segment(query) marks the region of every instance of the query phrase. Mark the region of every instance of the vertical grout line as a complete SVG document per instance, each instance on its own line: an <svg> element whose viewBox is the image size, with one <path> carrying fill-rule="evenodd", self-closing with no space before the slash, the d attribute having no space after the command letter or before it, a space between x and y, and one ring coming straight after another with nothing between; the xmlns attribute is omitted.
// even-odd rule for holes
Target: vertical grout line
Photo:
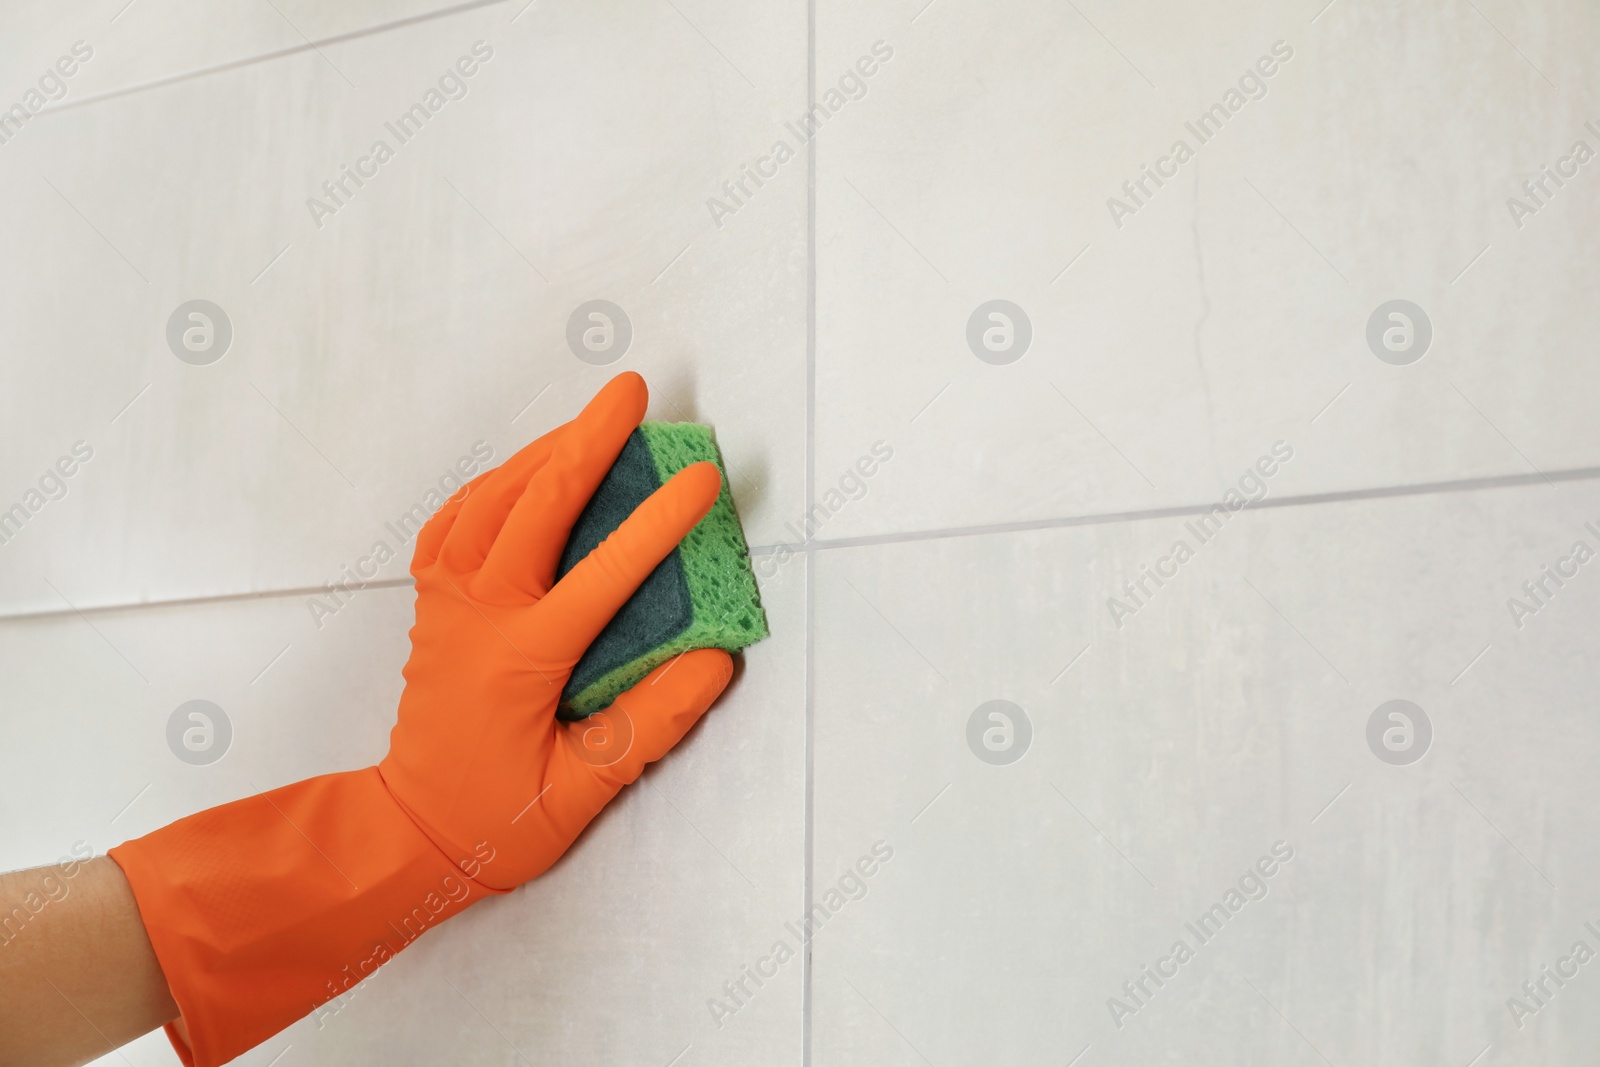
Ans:
<svg viewBox="0 0 1600 1067"><path fill-rule="evenodd" d="M805 603L806 629L805 681L805 748L803 889L802 914L808 916L813 905L814 837L814 627L815 557L808 552L803 555L806 578ZM813 984L812 944L808 940L804 946L802 965L802 1067L811 1067Z"/></svg>
<svg viewBox="0 0 1600 1067"><path fill-rule="evenodd" d="M803 809L803 914L808 915L813 904L814 830L814 752L815 748L814 707L814 607L815 575L813 554L808 550L803 553L806 579L804 602L805 628L805 723ZM817 142L814 137L807 147L807 217L806 400L804 509L808 516L814 499L816 384L816 200ZM802 957L802 1067L811 1066L813 983L812 948L807 942ZM807 0L807 80L806 107L808 111L816 104L816 0Z"/></svg>

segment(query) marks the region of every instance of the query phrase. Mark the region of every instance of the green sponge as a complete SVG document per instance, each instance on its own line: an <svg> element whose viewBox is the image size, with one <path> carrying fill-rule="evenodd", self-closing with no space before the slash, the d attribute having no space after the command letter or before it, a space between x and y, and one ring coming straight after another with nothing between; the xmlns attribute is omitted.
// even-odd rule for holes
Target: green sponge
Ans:
<svg viewBox="0 0 1600 1067"><path fill-rule="evenodd" d="M562 694L559 718L579 720L603 709L658 666L686 650L715 647L735 652L769 635L743 533L730 496L725 468L709 427L690 423L645 423L634 431L574 526L558 566L558 578L566 574L620 524L645 499L676 472L698 461L711 461L723 472L723 485L712 509L657 567L594 640L576 666Z"/></svg>

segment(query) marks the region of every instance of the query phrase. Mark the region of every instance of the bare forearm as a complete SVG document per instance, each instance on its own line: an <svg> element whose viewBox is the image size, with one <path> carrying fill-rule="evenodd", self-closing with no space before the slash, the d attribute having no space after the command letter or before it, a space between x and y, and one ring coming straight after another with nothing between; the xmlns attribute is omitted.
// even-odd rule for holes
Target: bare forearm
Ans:
<svg viewBox="0 0 1600 1067"><path fill-rule="evenodd" d="M177 1017L178 1010L146 934L132 893L117 863L103 858L0 875L0 1065L22 1064L50 1066L83 1064Z"/></svg>

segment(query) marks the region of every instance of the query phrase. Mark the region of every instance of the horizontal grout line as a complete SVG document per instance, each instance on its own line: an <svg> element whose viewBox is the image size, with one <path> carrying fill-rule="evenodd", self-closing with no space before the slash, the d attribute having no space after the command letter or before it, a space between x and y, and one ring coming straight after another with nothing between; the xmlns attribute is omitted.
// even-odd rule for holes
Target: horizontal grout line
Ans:
<svg viewBox="0 0 1600 1067"><path fill-rule="evenodd" d="M767 555L785 549L792 553L816 550L831 550L1014 533L1187 516L1207 513L1217 502L1128 511L863 536L751 547L751 555ZM1348 490L1265 499L1243 510L1256 510L1295 507L1519 487L1547 482L1571 482L1600 479L1600 466L1552 472L1496 476L1391 487Z"/></svg>
<svg viewBox="0 0 1600 1067"><path fill-rule="evenodd" d="M930 530L813 541L802 544L777 544L753 546L749 551L754 556L770 555L784 548L792 553L865 547L1110 524L1195 515L1207 512L1214 504L1192 504L1153 509ZM1265 499L1244 510L1261 510L1520 487L1545 482L1576 482L1600 479L1600 467L1588 467L1540 474L1508 475L1392 487L1340 491ZM209 605L226 602L318 595L327 591L321 586L262 591L0 614L0 623L45 619L82 614L103 614L143 609ZM411 577L366 581L360 589L400 588L412 585Z"/></svg>
<svg viewBox="0 0 1600 1067"><path fill-rule="evenodd" d="M101 102L205 77L316 50L325 46L343 43L426 22L479 8L508 2L508 0L467 0L456 5L295 45L202 68L104 92L43 109L37 117L43 117Z"/></svg>
<svg viewBox="0 0 1600 1067"><path fill-rule="evenodd" d="M16 621L29 621L81 615L106 614L139 610L211 605L220 603L319 595L326 595L327 590L320 586L237 593L228 593L203 596L111 604L0 614L0 624ZM366 581L356 591L372 589L400 588L412 585L414 581L409 577L401 579L387 579Z"/></svg>

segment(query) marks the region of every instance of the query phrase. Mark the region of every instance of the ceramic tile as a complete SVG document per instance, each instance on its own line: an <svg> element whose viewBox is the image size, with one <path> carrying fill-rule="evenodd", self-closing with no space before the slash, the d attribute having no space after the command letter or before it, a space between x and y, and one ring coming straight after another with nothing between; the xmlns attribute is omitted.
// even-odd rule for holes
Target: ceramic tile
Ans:
<svg viewBox="0 0 1600 1067"><path fill-rule="evenodd" d="M1391 5L1172 5L1136 10L1112 3L960 5L909 0L892 5L821 4L818 13L818 86L835 85L876 44L893 55L823 127L817 142L818 394L815 463L820 485L841 477L874 440L894 446L895 459L865 500L829 517L821 537L834 539L1160 508L1211 499L1277 440L1307 446L1276 492L1308 494L1591 467L1600 459L1587 427L1595 267L1582 242L1597 209L1585 167L1567 158L1576 140L1600 150L1591 68L1580 59L1600 28L1592 10L1504 4L1412 9ZM1379 358L1367 339L1369 319L1397 298L1419 306L1407 351ZM1508 203L1546 162L1570 173L1561 190L1548 181L1537 213L1514 218ZM994 299L1021 309L992 320Z"/></svg>
<svg viewBox="0 0 1600 1067"><path fill-rule="evenodd" d="M1066 1063L1088 1047L1083 1063L1219 1063L1468 1061L1492 1044L1495 1063L1565 1063L1594 1041L1595 991L1575 979L1538 1015L1514 1019L1506 1001L1581 938L1593 949L1594 818L1592 621L1600 590L1568 555L1576 540L1600 548L1600 495L1591 482L1239 512L1203 540L1182 518L826 551L817 557L814 899L839 905L815 934L813 1042L816 1063ZM1576 572L1531 614L1507 606L1546 565ZM877 841L894 853L868 880L848 876ZM1146 568L1177 572L1158 587Z"/></svg>
<svg viewBox="0 0 1600 1067"><path fill-rule="evenodd" d="M0 204L14 235L0 323L18 359L7 368L6 503L42 504L10 544L1 603L12 612L321 586L391 535L385 525L424 500L480 442L497 460L568 417L614 372L638 369L654 386L652 417L715 423L751 539L771 541L804 508L805 182L798 163L717 227L705 202L804 90L803 7L758 16L693 4L641 18L609 11L484 8L328 48L333 63L362 73L353 91L319 54L302 54L54 115L0 179ZM233 331L227 351L209 366L179 360L186 322L204 346L205 326L178 309L194 298L215 303ZM603 366L580 360L567 340L591 326L581 308L599 298L619 306L632 334L625 352L620 318ZM55 502L28 495L51 466L77 442L93 454ZM423 129L397 126L413 104L429 116ZM357 187L344 166L378 171ZM382 139L394 154L379 166L372 146Z"/></svg>

